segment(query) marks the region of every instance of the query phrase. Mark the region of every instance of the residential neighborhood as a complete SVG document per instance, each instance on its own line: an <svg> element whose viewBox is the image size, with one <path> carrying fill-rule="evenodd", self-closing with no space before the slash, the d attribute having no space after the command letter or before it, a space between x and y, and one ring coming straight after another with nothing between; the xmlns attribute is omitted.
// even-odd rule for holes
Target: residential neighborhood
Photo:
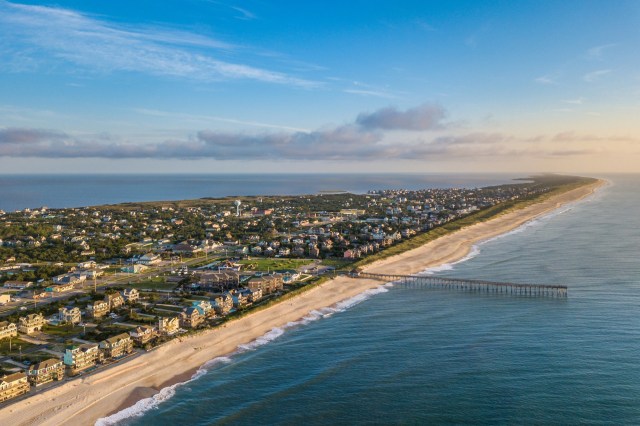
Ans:
<svg viewBox="0 0 640 426"><path fill-rule="evenodd" d="M160 203L131 203L122 205L65 209L34 208L0 215L0 303L0 402L105 368L163 344L178 336L217 326L234 317L345 268L357 260L452 221L500 203L531 197L549 189L536 182L475 189L378 190L363 194L324 194L290 197L244 197L241 204L231 199L207 199Z"/></svg>

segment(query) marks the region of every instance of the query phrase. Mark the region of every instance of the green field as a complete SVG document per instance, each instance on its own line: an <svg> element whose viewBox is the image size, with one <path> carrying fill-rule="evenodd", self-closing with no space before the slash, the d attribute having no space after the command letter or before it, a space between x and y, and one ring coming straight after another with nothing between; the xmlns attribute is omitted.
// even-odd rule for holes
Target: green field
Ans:
<svg viewBox="0 0 640 426"><path fill-rule="evenodd" d="M13 339L5 338L0 341L0 354L7 356L17 356L20 352L20 350L25 351L35 345L14 337ZM11 352L9 349L11 344Z"/></svg>
<svg viewBox="0 0 640 426"><path fill-rule="evenodd" d="M45 325L43 328L43 332L52 336L65 337L65 338L70 337L81 335L85 328L78 326L73 327L69 324L64 324L62 325L55 326L51 325Z"/></svg>
<svg viewBox="0 0 640 426"><path fill-rule="evenodd" d="M353 260L333 259L326 259L322 260L321 265L335 267L333 268L339 269L347 267L353 264L354 262Z"/></svg>
<svg viewBox="0 0 640 426"><path fill-rule="evenodd" d="M255 258L238 261L240 264L247 265L247 269L258 271L270 271L286 269L296 269L302 266L312 263L312 261L307 259L284 259L262 258Z"/></svg>

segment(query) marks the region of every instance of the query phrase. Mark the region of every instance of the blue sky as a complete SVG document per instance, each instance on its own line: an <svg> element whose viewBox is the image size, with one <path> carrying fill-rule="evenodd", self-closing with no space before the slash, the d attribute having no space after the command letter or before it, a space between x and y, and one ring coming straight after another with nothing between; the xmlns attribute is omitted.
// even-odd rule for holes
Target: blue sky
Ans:
<svg viewBox="0 0 640 426"><path fill-rule="evenodd" d="M212 0L15 2L0 1L0 165L3 173L64 172L187 172L428 171L583 172L637 171L640 163L640 1L356 1L342 2L256 1L234 2Z"/></svg>

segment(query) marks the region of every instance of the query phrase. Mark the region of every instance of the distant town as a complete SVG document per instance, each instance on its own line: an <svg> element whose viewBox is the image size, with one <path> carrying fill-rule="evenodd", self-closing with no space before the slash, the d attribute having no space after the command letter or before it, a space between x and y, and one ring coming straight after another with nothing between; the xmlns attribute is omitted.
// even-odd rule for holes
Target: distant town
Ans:
<svg viewBox="0 0 640 426"><path fill-rule="evenodd" d="M472 189L379 190L365 194L329 193L303 196L251 197L126 204L92 207L57 209L39 208L0 213L0 401L23 399L29 394L130 359L178 337L221 324L327 278L350 267L360 259L452 221L508 201L532 198L553 188L543 180Z"/></svg>

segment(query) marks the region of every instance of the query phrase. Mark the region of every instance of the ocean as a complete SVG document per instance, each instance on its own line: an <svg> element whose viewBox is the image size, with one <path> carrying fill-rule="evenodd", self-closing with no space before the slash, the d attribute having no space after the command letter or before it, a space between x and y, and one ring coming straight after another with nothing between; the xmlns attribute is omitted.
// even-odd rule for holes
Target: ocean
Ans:
<svg viewBox="0 0 640 426"><path fill-rule="evenodd" d="M0 210L11 211L44 206L51 208L77 207L128 202L178 200L214 197L263 195L297 195L339 190L360 193L380 189L411 189L465 187L476 187L512 183L512 179L526 176L511 174L303 174L177 174L173 175L125 174L103 175L70 174L46 175L0 175Z"/></svg>
<svg viewBox="0 0 640 426"><path fill-rule="evenodd" d="M570 286L567 299L535 298L407 288L389 283L334 307L313 312L304 319L273 330L229 356L211 360L188 382L164 389L158 396L143 401L97 424L139 425L210 424L252 425L259 424L300 425L357 424L640 424L640 217L639 176L610 176L610 184L589 198L563 208L507 234L478 245L465 260L428 271L441 276L516 282L555 283Z"/></svg>

